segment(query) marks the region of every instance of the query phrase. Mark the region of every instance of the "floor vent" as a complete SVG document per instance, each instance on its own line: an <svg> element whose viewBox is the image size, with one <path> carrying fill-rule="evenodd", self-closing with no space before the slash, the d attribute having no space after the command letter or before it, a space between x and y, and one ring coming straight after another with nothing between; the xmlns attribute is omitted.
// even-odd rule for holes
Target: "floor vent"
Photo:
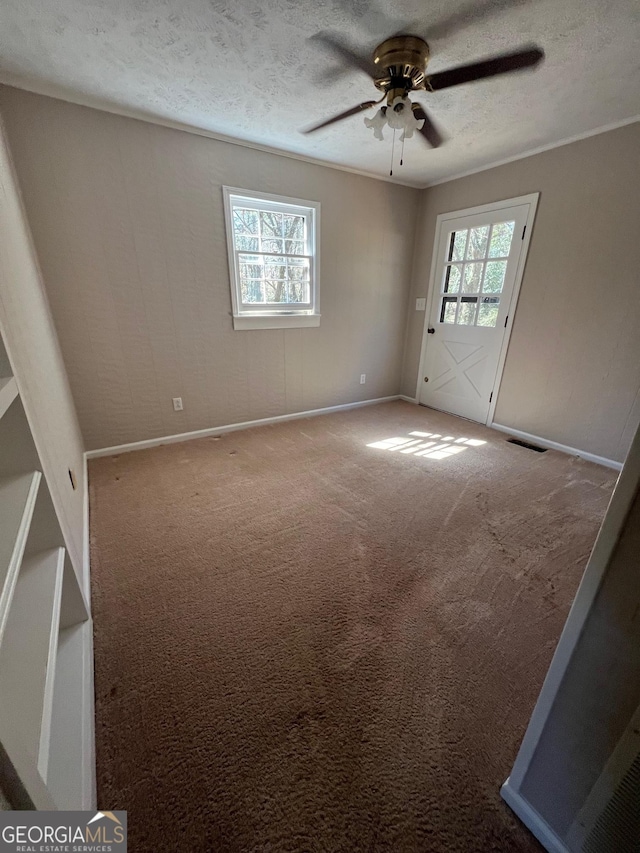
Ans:
<svg viewBox="0 0 640 853"><path fill-rule="evenodd" d="M506 440L508 442L539 453L543 453L547 451L547 449L527 442L520 439L514 438L510 438Z"/></svg>

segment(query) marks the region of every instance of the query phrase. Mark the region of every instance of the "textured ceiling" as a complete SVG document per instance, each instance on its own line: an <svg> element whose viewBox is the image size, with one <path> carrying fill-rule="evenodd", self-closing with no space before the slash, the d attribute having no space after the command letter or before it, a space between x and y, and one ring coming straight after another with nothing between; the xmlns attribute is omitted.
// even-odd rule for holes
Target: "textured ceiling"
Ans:
<svg viewBox="0 0 640 853"><path fill-rule="evenodd" d="M0 82L114 111L174 122L385 176L390 172L391 140L376 141L359 116L307 137L299 129L376 95L375 87L361 71L329 75L338 66L324 48L308 38L322 29L337 32L367 52L390 33L408 29L426 37L432 48L431 72L533 42L543 47L548 58L538 70L420 96L448 138L445 145L434 152L419 137L407 141L403 167L394 169L394 178L419 187L640 115L640 2L633 0L434 0L429 3L407 0L383 4L383 0L191 0L50 0L46 4L17 0L2 0L0 7Z"/></svg>

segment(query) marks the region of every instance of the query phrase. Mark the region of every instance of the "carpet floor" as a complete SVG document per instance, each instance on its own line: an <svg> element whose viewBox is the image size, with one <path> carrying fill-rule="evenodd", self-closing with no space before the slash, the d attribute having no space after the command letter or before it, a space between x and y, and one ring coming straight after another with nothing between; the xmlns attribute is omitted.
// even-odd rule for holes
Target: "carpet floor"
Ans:
<svg viewBox="0 0 640 853"><path fill-rule="evenodd" d="M92 589L95 625L96 731L99 808L127 810L131 853L235 851L262 853L421 851L428 853L533 852L541 849L500 799L498 790L510 770L612 490L615 472L556 452L536 453L507 442L501 433L401 401L95 460L90 463Z"/></svg>

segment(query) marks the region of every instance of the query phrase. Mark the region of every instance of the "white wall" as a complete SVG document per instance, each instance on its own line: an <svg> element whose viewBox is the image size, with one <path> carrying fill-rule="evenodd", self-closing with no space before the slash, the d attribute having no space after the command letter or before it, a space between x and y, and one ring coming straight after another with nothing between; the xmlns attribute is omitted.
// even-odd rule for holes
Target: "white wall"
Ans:
<svg viewBox="0 0 640 853"><path fill-rule="evenodd" d="M82 428L88 449L398 393L412 250L419 191L3 87L0 100ZM319 329L234 331L232 325L221 186L225 184L322 202L321 291L321 325ZM183 397L184 413L172 412L171 397ZM358 383L361 373L368 375L365 386Z"/></svg>
<svg viewBox="0 0 640 853"><path fill-rule="evenodd" d="M424 313L415 313L413 299L427 293L436 215L540 191L539 205L495 415L496 422L614 460L623 461L640 418L640 127L638 123L428 189L423 194L416 239L412 300L409 307L402 393L415 396Z"/></svg>
<svg viewBox="0 0 640 853"><path fill-rule="evenodd" d="M3 130L0 125L0 326L38 449L71 559L79 577L83 578L83 512L84 508L83 443L67 378L41 276L21 202L20 196ZM70 468L76 473L78 488L73 491L68 472Z"/></svg>
<svg viewBox="0 0 640 853"><path fill-rule="evenodd" d="M574 849L570 830L640 704L640 586L638 580L640 545L640 429L632 444L604 520L505 791L505 798L536 834L556 842L554 849ZM609 782L612 791L615 782L612 777Z"/></svg>

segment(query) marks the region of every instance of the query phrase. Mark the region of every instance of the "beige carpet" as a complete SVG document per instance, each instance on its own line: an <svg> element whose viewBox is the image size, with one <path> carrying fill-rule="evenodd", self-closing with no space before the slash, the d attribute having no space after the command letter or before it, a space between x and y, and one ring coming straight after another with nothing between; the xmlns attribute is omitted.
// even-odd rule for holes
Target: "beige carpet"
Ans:
<svg viewBox="0 0 640 853"><path fill-rule="evenodd" d="M507 443L500 433L416 406L397 402L92 461L90 466L92 571L95 626L99 808L128 809L131 852L232 851L346 853L353 851L415 851L457 853L540 850L499 798L499 786L508 775L616 478L612 471L551 451L540 454Z"/></svg>

